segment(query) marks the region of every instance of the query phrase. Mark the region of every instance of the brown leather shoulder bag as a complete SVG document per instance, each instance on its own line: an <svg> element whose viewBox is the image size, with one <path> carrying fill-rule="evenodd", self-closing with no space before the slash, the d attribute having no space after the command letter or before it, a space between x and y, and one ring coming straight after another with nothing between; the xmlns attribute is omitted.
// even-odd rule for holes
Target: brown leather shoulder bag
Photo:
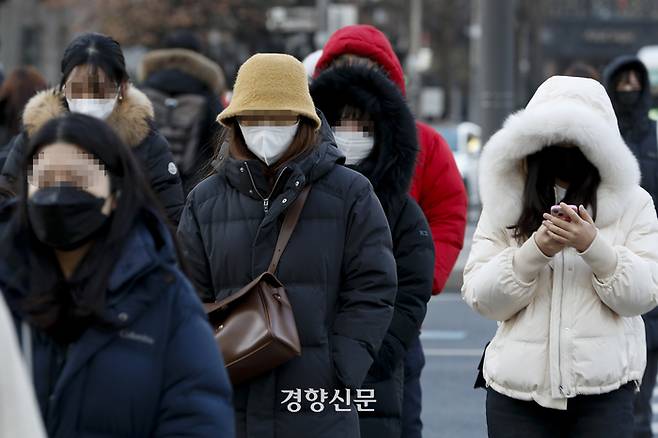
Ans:
<svg viewBox="0 0 658 438"><path fill-rule="evenodd" d="M215 331L215 337L221 349L229 376L234 385L250 380L280 365L301 354L301 347L294 316L285 288L275 275L280 259L297 224L310 190L310 185L305 187L286 214L277 241L274 253L268 270L260 275L238 291L219 302L205 305L207 315Z"/></svg>

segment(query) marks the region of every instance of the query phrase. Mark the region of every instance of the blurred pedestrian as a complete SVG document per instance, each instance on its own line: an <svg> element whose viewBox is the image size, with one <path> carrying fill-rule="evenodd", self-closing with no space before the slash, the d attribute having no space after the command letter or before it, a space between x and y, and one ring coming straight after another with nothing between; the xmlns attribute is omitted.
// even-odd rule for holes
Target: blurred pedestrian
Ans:
<svg viewBox="0 0 658 438"><path fill-rule="evenodd" d="M47 87L46 81L40 73L33 67L19 67L12 71L0 87L0 168L6 157L6 151L4 154L4 146L15 136L21 132L21 116L24 106L33 95Z"/></svg>
<svg viewBox="0 0 658 438"><path fill-rule="evenodd" d="M0 233L3 243L0 261L0 286L21 330L21 343L27 345L37 397L50 438L87 436L158 437L170 436L233 437L233 416L230 387L221 356L201 304L192 287L178 267L175 237L169 230L130 150L102 120L84 115L72 114L51 119L32 135L19 168L19 193L16 199L4 204L0 212Z"/></svg>
<svg viewBox="0 0 658 438"><path fill-rule="evenodd" d="M27 144L36 131L52 118L71 112L78 112L104 119L117 133L124 143L128 145L140 162L151 186L172 222L177 223L184 201L181 180L166 140L153 127L153 108L147 97L130 84L121 47L113 38L98 33L86 33L75 38L65 50L61 64L62 77L58 87L38 93L26 105L23 116L24 132L12 139L11 149L1 173L5 184L15 192L19 172Z"/></svg>
<svg viewBox="0 0 658 438"><path fill-rule="evenodd" d="M1 294L0 297L0 351L2 351L2 359L0 363L0 437L46 438L46 436L30 379L25 369L25 365L18 346L13 322Z"/></svg>
<svg viewBox="0 0 658 438"><path fill-rule="evenodd" d="M601 81L601 76L599 72L596 68L591 65L581 61L577 61L569 65L565 71L564 70L564 75L567 76L589 78L593 79L597 81Z"/></svg>
<svg viewBox="0 0 658 438"><path fill-rule="evenodd" d="M205 169L204 165L212 159L213 150L212 145L219 127L215 118L223 109L220 99L226 88L224 73L218 64L201 54L201 42L198 36L190 31L181 30L174 32L165 39L164 48L151 51L145 55L140 66L139 77L142 89L154 105L156 127L168 141L183 182L185 194L201 179L200 173Z"/></svg>
<svg viewBox="0 0 658 438"><path fill-rule="evenodd" d="M644 64L636 56L623 56L616 59L605 68L604 75L605 85L615 110L622 137L639 162L641 178L640 185L649 192L653 199L654 206L658 205L658 146L656 122L648 118L651 105L651 92L648 72ZM658 308L642 316L645 323L647 346L647 365L640 392L637 397L635 407L635 437L640 438L653 436L651 425L653 421L652 403L653 391L658 371Z"/></svg>
<svg viewBox="0 0 658 438"><path fill-rule="evenodd" d="M363 383L391 321L396 291L396 274L390 233L385 214L368 180L358 173L341 165L345 157L334 146L330 127L315 110L302 64L291 56L280 54L257 54L248 59L238 71L232 102L217 118L227 128L226 139L215 161L216 172L194 188L188 197L178 231L190 269L191 277L204 301L220 301L233 294L269 268L284 218L300 198L306 200L298 223L274 273L284 286L291 305L301 346L301 355L234 387L238 437L261 438L335 437L350 438L359 436L358 414L352 401ZM298 391L307 398L310 390L329 396L311 408L311 402L301 398L297 408L290 406L284 391ZM253 336L246 330L235 343L247 343Z"/></svg>
<svg viewBox="0 0 658 438"><path fill-rule="evenodd" d="M419 149L416 168L413 176L410 193L423 210L431 228L435 249L435 262L433 286L433 294L442 292L463 245L467 211L467 201L465 188L451 150L446 141L429 125L416 121ZM405 95L405 80L402 67L389 41L381 31L370 25L354 25L344 27L333 34L323 48L323 53L316 66L315 76L332 65L361 64L379 67L397 86ZM420 438L422 429L421 415L422 397L420 378L425 361L420 338L416 337L412 343L405 359L405 385L403 427L403 437L408 438Z"/></svg>
<svg viewBox="0 0 658 438"><path fill-rule="evenodd" d="M402 438L402 410L404 383L404 358L412 342L417 338L431 297L434 263L434 247L427 221L421 209L408 193L415 166L418 149L415 123L412 115L396 85L377 69L360 66L344 66L327 69L312 82L311 94L317 107L323 112L333 130L338 149L345 154L347 166L360 172L369 179L385 211L393 239L393 251L397 267L398 285L393 318L376 359L370 370L363 387L372 388L377 396L374 412L360 412L361 438Z"/></svg>
<svg viewBox="0 0 658 438"><path fill-rule="evenodd" d="M480 163L480 186L483 208L464 273L463 299L477 312L500 323L496 334L486 351L481 375L487 386L487 422L490 437L632 437L633 427L633 402L646 365L645 329L640 315L654 308L658 302L658 222L651 198L638 184L640 176L637 162L620 135L614 111L603 85L591 79L557 76L544 81L524 110L512 115L486 145Z"/></svg>

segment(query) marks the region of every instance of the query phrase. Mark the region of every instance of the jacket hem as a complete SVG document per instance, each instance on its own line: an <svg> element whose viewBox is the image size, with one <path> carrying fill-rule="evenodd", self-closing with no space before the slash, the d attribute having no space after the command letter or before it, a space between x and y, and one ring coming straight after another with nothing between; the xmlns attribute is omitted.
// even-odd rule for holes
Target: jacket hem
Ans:
<svg viewBox="0 0 658 438"><path fill-rule="evenodd" d="M489 376L484 374L487 387L490 387L500 394L519 400L526 401L533 401L545 408L563 410L567 410L567 405L568 399L576 396L589 395L598 395L612 392L620 388L630 382L636 381L641 384L644 373L635 371L615 382L602 386L576 386L574 389L574 395L567 397L557 399L553 398L548 393L546 398L536 391L528 392L517 390L507 388L497 383ZM552 404L543 400L555 400L556 403Z"/></svg>

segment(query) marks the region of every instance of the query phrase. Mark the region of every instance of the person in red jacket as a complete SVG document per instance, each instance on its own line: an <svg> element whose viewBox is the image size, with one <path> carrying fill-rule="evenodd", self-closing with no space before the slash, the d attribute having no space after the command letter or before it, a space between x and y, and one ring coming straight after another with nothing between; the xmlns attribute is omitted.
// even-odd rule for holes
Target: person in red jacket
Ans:
<svg viewBox="0 0 658 438"><path fill-rule="evenodd" d="M467 212L467 201L465 187L449 146L439 133L424 123L415 121L420 148L410 193L420 206L428 221L432 232L436 255L434 271L433 294L441 292L453 268L463 244ZM334 33L323 48L323 52L316 66L314 77L318 76L322 71L336 64L365 63L384 71L405 95L405 81L402 66L386 36L375 27L368 25L355 25L342 28ZM419 338L410 348L405 359L405 382L403 416L403 437L421 437L422 424L420 420L421 402L420 374L425 361Z"/></svg>

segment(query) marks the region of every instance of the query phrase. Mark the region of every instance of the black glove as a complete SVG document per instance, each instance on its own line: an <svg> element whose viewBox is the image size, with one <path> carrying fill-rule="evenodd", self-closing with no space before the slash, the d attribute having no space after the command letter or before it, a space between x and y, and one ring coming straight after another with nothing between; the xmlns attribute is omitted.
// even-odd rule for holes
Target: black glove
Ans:
<svg viewBox="0 0 658 438"><path fill-rule="evenodd" d="M371 375L379 380L384 380L389 378L404 358L406 350L402 343L394 336L389 333L386 336L383 341L377 357L371 367L370 372Z"/></svg>

